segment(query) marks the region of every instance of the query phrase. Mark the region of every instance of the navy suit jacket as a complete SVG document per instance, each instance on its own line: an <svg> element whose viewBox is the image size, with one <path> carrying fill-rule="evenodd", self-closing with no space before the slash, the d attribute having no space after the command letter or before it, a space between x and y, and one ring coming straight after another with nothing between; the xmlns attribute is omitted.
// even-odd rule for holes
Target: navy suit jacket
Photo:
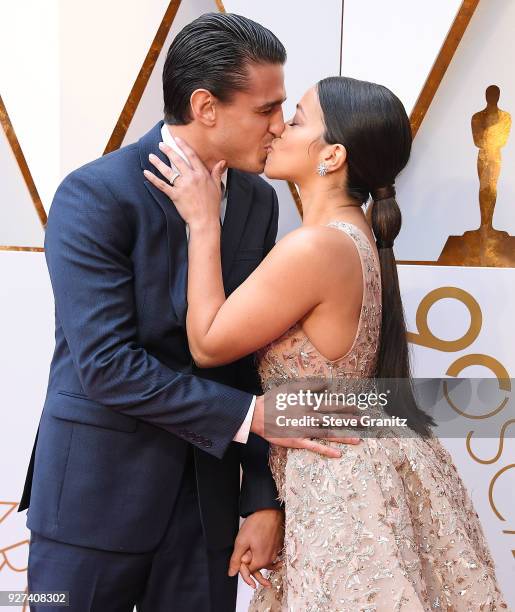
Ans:
<svg viewBox="0 0 515 612"><path fill-rule="evenodd" d="M147 156L152 152L168 163L158 148L162 121L138 141L88 164L66 176L53 199L46 230L45 252L55 299L56 346L51 364L47 394L20 508L29 508L27 526L39 534L64 542L111 551L146 552L156 547L165 531L178 492L189 445L193 447L201 515L208 546L215 549L233 545L240 517L264 507L279 507L276 488L268 466L268 443L251 433L246 445L231 441L246 416L253 394L261 391L251 355L225 367L197 370L189 352L186 330L187 241L184 223L170 200L143 177L142 169L152 169ZM258 176L230 169L227 208L222 233L222 262L225 291L229 295L257 266L274 244L277 232L278 210L276 192ZM240 464L244 470L240 493Z"/></svg>

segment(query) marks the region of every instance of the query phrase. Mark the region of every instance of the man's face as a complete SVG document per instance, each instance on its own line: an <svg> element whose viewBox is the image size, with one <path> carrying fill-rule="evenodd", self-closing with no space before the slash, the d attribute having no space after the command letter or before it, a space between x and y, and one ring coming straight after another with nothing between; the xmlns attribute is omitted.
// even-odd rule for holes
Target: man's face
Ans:
<svg viewBox="0 0 515 612"><path fill-rule="evenodd" d="M247 68L249 81L246 91L236 93L229 103L216 102L216 128L211 135L213 145L230 167L254 173L261 173L264 169L269 147L273 139L279 137L284 129L284 119L282 111L282 104L285 99L284 74L282 64L249 64Z"/></svg>

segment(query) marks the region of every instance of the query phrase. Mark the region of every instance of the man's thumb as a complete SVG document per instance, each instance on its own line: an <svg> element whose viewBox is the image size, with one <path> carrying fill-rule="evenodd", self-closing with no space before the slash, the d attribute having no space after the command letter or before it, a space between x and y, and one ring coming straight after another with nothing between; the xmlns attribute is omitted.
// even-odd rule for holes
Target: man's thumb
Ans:
<svg viewBox="0 0 515 612"><path fill-rule="evenodd" d="M248 565L251 563L252 559L252 553L250 549L242 556L241 561L247 565Z"/></svg>
<svg viewBox="0 0 515 612"><path fill-rule="evenodd" d="M239 572L241 561L242 556L246 553L246 547L242 544L236 541L234 549L232 555L230 559L229 568L228 572L229 576L234 576Z"/></svg>

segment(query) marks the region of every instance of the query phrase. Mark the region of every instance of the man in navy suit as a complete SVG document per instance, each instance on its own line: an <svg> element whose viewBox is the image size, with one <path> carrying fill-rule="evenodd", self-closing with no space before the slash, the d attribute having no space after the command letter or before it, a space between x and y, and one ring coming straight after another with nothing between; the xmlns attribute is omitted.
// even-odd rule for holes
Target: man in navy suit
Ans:
<svg viewBox="0 0 515 612"><path fill-rule="evenodd" d="M280 550L283 518L267 460L268 443L250 431L254 407L263 400L251 357L211 370L197 370L189 352L186 331L187 228L166 196L144 179L142 169L151 169L150 152L167 161L157 146L162 139L174 147L173 130L193 146L208 167L225 158L230 169L223 181L222 217L222 253L224 281L227 295L246 279L275 244L278 212L276 192L256 174L263 170L269 143L285 129L282 115L284 47L270 31L247 19L233 15L206 14L179 32L168 53L163 75L165 118L137 142L73 171L59 186L50 211L45 241L46 257L55 299L56 346L50 370L47 395L20 508L27 509L31 539L29 561L30 591L69 591L72 611L153 611L233 611L238 579L227 572L236 537L238 558L247 550L252 569L269 565ZM238 533L239 517L247 517ZM240 464L244 472L240 492Z"/></svg>

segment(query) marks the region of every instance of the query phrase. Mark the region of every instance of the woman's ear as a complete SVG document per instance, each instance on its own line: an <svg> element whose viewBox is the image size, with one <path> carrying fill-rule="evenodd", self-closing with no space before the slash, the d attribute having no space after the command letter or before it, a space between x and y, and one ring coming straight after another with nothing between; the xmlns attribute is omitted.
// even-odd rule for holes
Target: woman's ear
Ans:
<svg viewBox="0 0 515 612"><path fill-rule="evenodd" d="M339 144L331 145L326 147L326 150L323 155L323 160L327 168L327 172L334 172L340 170L344 165L346 161L347 157L347 153L346 149L343 145Z"/></svg>
<svg viewBox="0 0 515 612"><path fill-rule="evenodd" d="M190 95L190 105L193 118L207 126L211 127L215 123L216 117L216 100L212 93L205 89L197 89Z"/></svg>

